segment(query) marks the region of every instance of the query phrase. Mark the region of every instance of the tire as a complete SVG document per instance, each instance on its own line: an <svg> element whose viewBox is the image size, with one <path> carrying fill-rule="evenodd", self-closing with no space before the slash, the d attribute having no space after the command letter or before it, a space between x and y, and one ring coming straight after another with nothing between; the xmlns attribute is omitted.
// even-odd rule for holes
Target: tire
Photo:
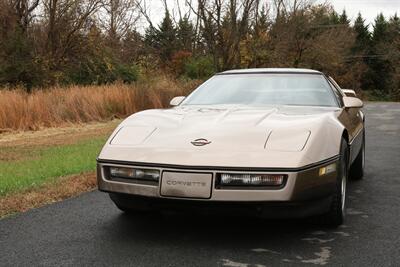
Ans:
<svg viewBox="0 0 400 267"><path fill-rule="evenodd" d="M363 131L363 137L361 150L359 152L350 169L350 178L353 180L360 180L362 179L364 175L365 157L365 131Z"/></svg>
<svg viewBox="0 0 400 267"><path fill-rule="evenodd" d="M337 180L333 195L332 196L332 201L330 209L328 213L323 216L323 221L325 225L332 227L336 227L343 224L345 218L346 204L346 195L348 171L348 146L346 140L342 139L341 143L340 156L339 162L337 168Z"/></svg>
<svg viewBox="0 0 400 267"><path fill-rule="evenodd" d="M137 203L133 201L132 200L129 196L129 195L117 193L109 193L110 198L118 209L128 214L145 214L147 213L151 210L147 208L145 203Z"/></svg>

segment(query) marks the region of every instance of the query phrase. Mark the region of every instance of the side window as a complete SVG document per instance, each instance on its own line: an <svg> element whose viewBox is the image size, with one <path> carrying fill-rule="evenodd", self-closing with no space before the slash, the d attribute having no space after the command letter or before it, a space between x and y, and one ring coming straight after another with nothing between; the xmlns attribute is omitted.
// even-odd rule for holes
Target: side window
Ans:
<svg viewBox="0 0 400 267"><path fill-rule="evenodd" d="M331 86L334 93L338 101L343 108L344 103L343 105L343 99L342 101L343 94L341 90L340 89L339 85L330 77L328 79L330 86Z"/></svg>

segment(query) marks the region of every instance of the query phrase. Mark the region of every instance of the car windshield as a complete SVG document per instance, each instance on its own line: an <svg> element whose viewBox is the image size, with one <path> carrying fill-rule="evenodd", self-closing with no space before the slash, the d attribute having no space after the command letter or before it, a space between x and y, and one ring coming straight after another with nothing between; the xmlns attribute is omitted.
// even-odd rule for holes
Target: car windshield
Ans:
<svg viewBox="0 0 400 267"><path fill-rule="evenodd" d="M240 105L260 106L267 105L290 105L313 106L337 106L332 90L323 75L319 74L307 74L267 73L262 74L229 74L217 75L208 80L192 93L188 97L183 103L183 105L227 105L231 104Z"/></svg>

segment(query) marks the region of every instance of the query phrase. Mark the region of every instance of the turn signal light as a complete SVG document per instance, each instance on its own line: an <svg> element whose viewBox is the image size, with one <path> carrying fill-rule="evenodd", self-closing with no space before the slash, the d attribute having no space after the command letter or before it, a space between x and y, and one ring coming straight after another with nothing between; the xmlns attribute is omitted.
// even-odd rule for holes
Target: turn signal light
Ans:
<svg viewBox="0 0 400 267"><path fill-rule="evenodd" d="M320 168L319 171L319 176L322 176L333 172L336 171L336 163L334 163L329 165L328 165Z"/></svg>

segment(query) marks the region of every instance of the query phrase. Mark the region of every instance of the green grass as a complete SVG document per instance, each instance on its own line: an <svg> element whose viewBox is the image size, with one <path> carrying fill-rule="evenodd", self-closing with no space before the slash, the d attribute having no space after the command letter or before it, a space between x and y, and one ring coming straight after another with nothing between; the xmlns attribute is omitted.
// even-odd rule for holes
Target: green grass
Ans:
<svg viewBox="0 0 400 267"><path fill-rule="evenodd" d="M50 181L62 176L76 174L88 171L94 171L96 167L96 158L106 140L106 137L98 137L88 140L83 140L73 144L67 145L61 145L46 147L30 147L22 149L5 148L16 154L20 154L20 159L15 159L0 161L0 195L5 195L17 191L41 185L46 182ZM3 153L7 151L3 150Z"/></svg>

